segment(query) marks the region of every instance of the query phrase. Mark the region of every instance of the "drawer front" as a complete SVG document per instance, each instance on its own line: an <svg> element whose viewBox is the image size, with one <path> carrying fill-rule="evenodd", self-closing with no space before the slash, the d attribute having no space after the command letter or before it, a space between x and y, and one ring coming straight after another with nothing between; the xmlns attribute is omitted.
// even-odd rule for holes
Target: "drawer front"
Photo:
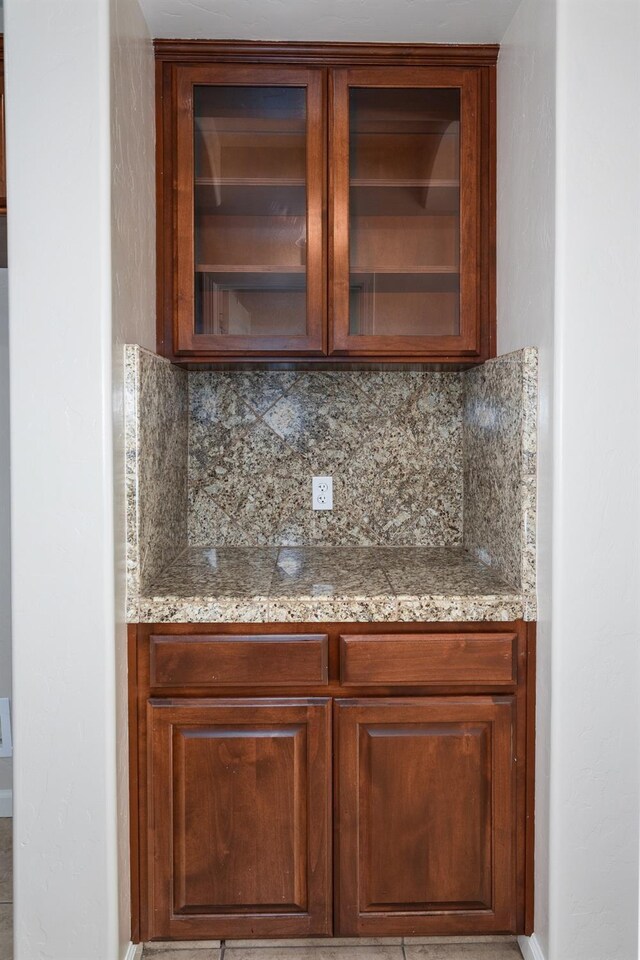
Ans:
<svg viewBox="0 0 640 960"><path fill-rule="evenodd" d="M367 685L478 684L500 686L512 686L516 681L516 634L465 633L461 634L425 634L343 635L340 639L341 683L346 686Z"/></svg>
<svg viewBox="0 0 640 960"><path fill-rule="evenodd" d="M328 680L328 640L326 634L312 635L202 635L185 637L152 635L150 639L150 683L153 688L240 686L290 686L304 684L326 684Z"/></svg>

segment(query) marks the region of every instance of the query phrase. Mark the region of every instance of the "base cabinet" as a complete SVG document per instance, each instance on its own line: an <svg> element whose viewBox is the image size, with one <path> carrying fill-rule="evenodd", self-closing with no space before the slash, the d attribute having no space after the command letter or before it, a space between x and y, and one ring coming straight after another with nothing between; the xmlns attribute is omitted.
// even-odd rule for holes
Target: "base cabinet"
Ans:
<svg viewBox="0 0 640 960"><path fill-rule="evenodd" d="M157 700L149 702L149 763L153 869L151 877L152 928L155 937L207 939L214 927L217 937L263 936L275 933L293 937L328 934L331 930L331 854L330 821L331 795L330 704L328 700L281 700L273 701L232 700L176 703Z"/></svg>
<svg viewBox="0 0 640 960"><path fill-rule="evenodd" d="M293 625L286 635L277 624L252 627L168 625L131 627L131 705L134 940L421 936L531 932L533 867L533 625L508 624L397 625L392 633L383 625ZM250 685L252 663L261 665Z"/></svg>
<svg viewBox="0 0 640 960"><path fill-rule="evenodd" d="M338 700L335 706L339 745L338 814L336 829L340 881L339 926L341 934L350 936L407 935L443 932L512 930L515 920L515 893L513 825L514 769L512 749L513 698L451 698Z"/></svg>

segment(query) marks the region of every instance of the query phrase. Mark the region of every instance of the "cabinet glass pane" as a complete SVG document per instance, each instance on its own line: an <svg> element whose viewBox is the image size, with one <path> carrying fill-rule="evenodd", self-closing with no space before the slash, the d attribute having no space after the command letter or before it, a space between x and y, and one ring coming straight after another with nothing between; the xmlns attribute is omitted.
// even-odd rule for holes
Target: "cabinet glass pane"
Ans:
<svg viewBox="0 0 640 960"><path fill-rule="evenodd" d="M207 335L243 335L257 337L307 334L306 305L306 89L301 87L249 86L196 86L194 90L194 119L195 333Z"/></svg>
<svg viewBox="0 0 640 960"><path fill-rule="evenodd" d="M350 335L389 336L454 336L460 334L460 187L460 91L456 89L359 88L350 88Z"/></svg>

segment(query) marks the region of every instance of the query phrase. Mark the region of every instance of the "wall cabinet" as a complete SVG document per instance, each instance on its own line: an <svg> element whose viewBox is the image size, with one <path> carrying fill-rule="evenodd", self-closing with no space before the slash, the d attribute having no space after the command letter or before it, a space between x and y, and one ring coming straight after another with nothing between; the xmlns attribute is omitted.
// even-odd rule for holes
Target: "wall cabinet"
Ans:
<svg viewBox="0 0 640 960"><path fill-rule="evenodd" d="M438 935L530 932L532 919L532 829L533 626L518 624L399 625L389 634L388 625L289 625L291 633L282 635L277 624L252 627L169 625L131 627L131 687L134 939L189 939L269 937ZM258 668L250 679L246 667L268 650L282 675ZM380 678L385 662L397 665L384 685Z"/></svg>
<svg viewBox="0 0 640 960"><path fill-rule="evenodd" d="M494 354L494 151L495 47L409 47L403 46L237 44L158 41L159 350L179 362L282 359L479 362Z"/></svg>

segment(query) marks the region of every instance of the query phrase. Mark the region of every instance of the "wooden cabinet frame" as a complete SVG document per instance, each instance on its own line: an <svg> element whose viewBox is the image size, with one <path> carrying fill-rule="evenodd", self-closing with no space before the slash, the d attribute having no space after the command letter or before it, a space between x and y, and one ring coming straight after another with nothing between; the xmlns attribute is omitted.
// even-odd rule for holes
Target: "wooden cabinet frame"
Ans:
<svg viewBox="0 0 640 960"><path fill-rule="evenodd" d="M149 815L154 827L150 840L153 868L148 892L150 924L155 936L183 940L189 937L206 939L213 922L220 937L273 935L298 936L327 935L331 928L331 702L327 699L152 699L147 704L149 784ZM203 772L192 754L205 759L212 790L217 790L222 802L213 809L206 780L193 774ZM260 850L261 877L246 852L252 837ZM219 814L223 806L223 824L216 820L216 836L212 836L213 819ZM227 869L212 868L214 857ZM283 808L277 825L274 811ZM215 890L219 899L206 899ZM240 776L244 759L246 777Z"/></svg>
<svg viewBox="0 0 640 960"><path fill-rule="evenodd" d="M340 878L340 896L335 909L342 936L377 936L481 933L512 932L516 921L515 848L515 769L512 752L514 697L474 697L368 698L335 700L334 725L339 742L339 777L338 814L335 825L337 870ZM386 821L387 810L402 811L412 828L398 818ZM435 806L435 822L425 818L425 810Z"/></svg>
<svg viewBox="0 0 640 960"><path fill-rule="evenodd" d="M326 331L324 321L324 265L326 138L326 79L321 69L279 66L256 65L251 67L216 65L182 67L172 76L176 126L175 203L175 299L174 340L178 355L218 353L225 355L323 355L326 347ZM260 349L256 339L246 335L226 336L196 334L193 329L194 307L194 196L193 91L195 86L219 85L241 86L268 85L302 87L306 89L306 127L307 239L306 302L307 336L276 336L259 338Z"/></svg>
<svg viewBox="0 0 640 960"><path fill-rule="evenodd" d="M157 78L157 277L157 343L160 354L186 366L270 362L295 358L311 365L378 361L473 365L495 355L495 66L499 47L491 45L334 44L156 40ZM279 84L308 85L308 217L307 336L259 338L193 334L193 253L185 238L193 237L193 179L186 139L191 117L190 90L195 82L259 83L263 81ZM461 146L461 325L459 337L348 336L348 186L345 147L347 116L343 105L347 85L355 80L375 86L460 86L463 115L473 120ZM327 113L336 117L327 133ZM464 173L474 167L474 177Z"/></svg>
<svg viewBox="0 0 640 960"><path fill-rule="evenodd" d="M329 288L333 295L329 297L329 353L357 357L399 357L468 355L472 357L481 355L480 255L481 194L480 158L482 144L481 127L480 77L477 72L462 68L427 67L420 70L410 67L359 67L332 70L329 78L332 127L330 178L331 215L329 233L330 257ZM378 88L452 88L460 90L460 174L460 335L451 336L350 335L349 328L350 255L349 250L349 137L349 91L351 87Z"/></svg>
<svg viewBox="0 0 640 960"><path fill-rule="evenodd" d="M458 918L455 915L414 916L415 935L448 935L492 932L530 934L533 930L535 623L287 623L287 636L325 634L328 637L328 677L292 687L287 676L283 685L168 686L166 675L155 683L151 672L153 638L158 635L176 640L215 635L218 637L282 635L282 624L134 624L129 627L132 938L135 942L169 935L181 939L242 935L242 918L210 927L204 920L190 932L178 937L177 928L187 929L183 919L170 934L154 920L150 892L158 882L153 876L158 860L153 854L154 833L150 815L155 778L148 762L152 753L149 704L165 704L168 713L200 703L203 711L212 710L217 702L274 705L274 718L287 702L362 702L364 710L373 704L397 704L416 701L424 705L420 720L439 711L463 710L465 716L481 724L499 722L501 742L504 748L504 714L512 716L512 793L499 801L510 807L509 836L506 839L504 807L501 822L502 840L513 856L511 867L500 868L512 893L507 917L504 890L492 902L500 911L469 911ZM376 676L370 684L341 683L341 637L355 641L359 635L369 643L374 636L387 642L390 634L461 644L466 635L475 648L484 636L489 644L494 665L513 644L513 674L510 681L505 670L479 681L425 679L419 684L398 679L384 686ZM333 903L335 904L333 934L352 935L410 935L404 920L365 918L356 925L345 916L340 917L345 862L341 871L339 838L335 841ZM341 736L334 723L334 824L339 824L341 798L348 798L348 784L340 784L341 766L353 771L353 763L341 755ZM313 922L301 915L284 920L262 917L259 936L304 936L304 925ZM505 649L496 651L496 636L502 636ZM504 753L501 761L500 783L505 783ZM465 703L464 707L444 707L445 703Z"/></svg>

